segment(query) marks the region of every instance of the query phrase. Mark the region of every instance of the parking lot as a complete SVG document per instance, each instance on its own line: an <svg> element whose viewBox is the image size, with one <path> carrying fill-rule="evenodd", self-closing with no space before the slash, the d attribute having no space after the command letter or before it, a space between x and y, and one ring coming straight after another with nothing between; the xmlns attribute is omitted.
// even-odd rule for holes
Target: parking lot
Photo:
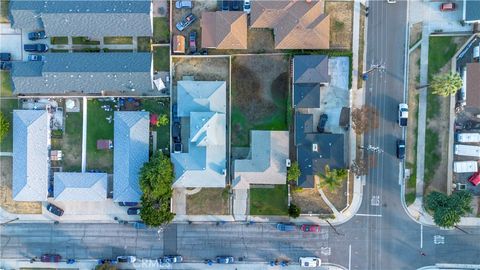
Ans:
<svg viewBox="0 0 480 270"><path fill-rule="evenodd" d="M17 30L11 28L10 24L0 24L0 51L3 53L10 53L13 61L27 61L29 53L25 52L23 48L25 44L36 44L41 43L50 46L50 40L49 38L37 40L29 40L28 35L29 31L25 31Z"/></svg>

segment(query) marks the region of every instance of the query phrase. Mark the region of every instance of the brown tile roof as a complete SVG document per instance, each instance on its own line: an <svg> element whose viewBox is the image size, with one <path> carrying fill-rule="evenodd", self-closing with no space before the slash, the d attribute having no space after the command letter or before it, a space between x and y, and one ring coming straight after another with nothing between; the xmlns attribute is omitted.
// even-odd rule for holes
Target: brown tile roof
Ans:
<svg viewBox="0 0 480 270"><path fill-rule="evenodd" d="M466 106L471 107L480 107L480 63L468 63L466 67L467 76L466 81Z"/></svg>
<svg viewBox="0 0 480 270"><path fill-rule="evenodd" d="M214 12L202 12L201 25L202 31L201 46L204 48L231 49L247 49L247 17L246 13L239 11L218 11Z"/></svg>
<svg viewBox="0 0 480 270"><path fill-rule="evenodd" d="M294 0L288 0L266 1L254 0L252 3L251 18L251 28L274 28L275 44L276 49L329 49L330 20L329 16L324 13L323 2L315 0L310 1Z"/></svg>
<svg viewBox="0 0 480 270"><path fill-rule="evenodd" d="M173 40L173 52L176 53L185 53L185 37L181 35L174 35Z"/></svg>

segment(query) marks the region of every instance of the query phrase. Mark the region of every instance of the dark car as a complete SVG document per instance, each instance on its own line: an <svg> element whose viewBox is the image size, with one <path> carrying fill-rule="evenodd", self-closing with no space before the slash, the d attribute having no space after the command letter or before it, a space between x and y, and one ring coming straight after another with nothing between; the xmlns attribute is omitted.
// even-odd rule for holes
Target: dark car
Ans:
<svg viewBox="0 0 480 270"><path fill-rule="evenodd" d="M397 147L396 151L397 155L397 158L402 159L404 159L405 155L405 141L401 139L398 139L397 142Z"/></svg>
<svg viewBox="0 0 480 270"><path fill-rule="evenodd" d="M320 230L320 226L318 225L314 225L304 224L301 226L301 230L304 232L319 232Z"/></svg>
<svg viewBox="0 0 480 270"><path fill-rule="evenodd" d="M320 133L324 133L325 131L325 126L328 120L328 115L326 114L322 114L320 117L319 122L317 127L317 131Z"/></svg>
<svg viewBox="0 0 480 270"><path fill-rule="evenodd" d="M231 256L220 256L216 257L216 262L219 264L233 264L234 262L234 258Z"/></svg>
<svg viewBox="0 0 480 270"><path fill-rule="evenodd" d="M1 62L0 63L0 70L10 70L12 67L12 62L7 62L3 61Z"/></svg>
<svg viewBox="0 0 480 270"><path fill-rule="evenodd" d="M276 226L277 230L284 231L295 231L297 229L296 226L297 225L292 224L278 223Z"/></svg>
<svg viewBox="0 0 480 270"><path fill-rule="evenodd" d="M191 13L190 13L181 20L183 21L181 21L176 24L176 28L180 31L182 31L190 25L197 19L195 15Z"/></svg>
<svg viewBox="0 0 480 270"><path fill-rule="evenodd" d="M40 31L36 32L30 32L28 35L28 39L31 40L45 39L47 37L45 31Z"/></svg>
<svg viewBox="0 0 480 270"><path fill-rule="evenodd" d="M172 134L173 142L176 143L181 143L181 126L179 122L174 122L172 126Z"/></svg>
<svg viewBox="0 0 480 270"><path fill-rule="evenodd" d="M58 254L45 254L40 257L41 262L58 262L60 261L62 257Z"/></svg>
<svg viewBox="0 0 480 270"><path fill-rule="evenodd" d="M136 206L139 204L136 202L119 202L119 204L118 202L119 206Z"/></svg>
<svg viewBox="0 0 480 270"><path fill-rule="evenodd" d="M25 44L24 46L24 50L28 52L47 52L48 50L48 46L44 44Z"/></svg>
<svg viewBox="0 0 480 270"><path fill-rule="evenodd" d="M140 213L140 208L138 207L131 207L133 208L128 208L127 213L129 215L139 215Z"/></svg>
<svg viewBox="0 0 480 270"><path fill-rule="evenodd" d="M64 214L64 210L63 210L57 206L50 203L46 206L46 209L53 214L58 216L62 216Z"/></svg>
<svg viewBox="0 0 480 270"><path fill-rule="evenodd" d="M195 53L197 50L196 43L197 33L196 31L192 31L191 33L190 31L189 40L189 45L190 51L191 53Z"/></svg>
<svg viewBox="0 0 480 270"><path fill-rule="evenodd" d="M159 262L164 263L181 263L183 261L183 257L179 255L167 255L160 259L158 259Z"/></svg>
<svg viewBox="0 0 480 270"><path fill-rule="evenodd" d="M221 10L224 11L228 11L229 9L229 1L225 0L223 0L222 3L222 5Z"/></svg>
<svg viewBox="0 0 480 270"><path fill-rule="evenodd" d="M240 1L234 0L230 2L232 3L231 9L234 11L239 11L240 9Z"/></svg>
<svg viewBox="0 0 480 270"><path fill-rule="evenodd" d="M9 53L0 53L0 61L10 61L11 59L11 54Z"/></svg>

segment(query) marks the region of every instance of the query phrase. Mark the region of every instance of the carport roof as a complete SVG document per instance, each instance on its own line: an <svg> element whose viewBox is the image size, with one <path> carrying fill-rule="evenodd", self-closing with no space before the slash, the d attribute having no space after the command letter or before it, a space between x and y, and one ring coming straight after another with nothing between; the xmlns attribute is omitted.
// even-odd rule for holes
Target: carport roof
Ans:
<svg viewBox="0 0 480 270"><path fill-rule="evenodd" d="M104 201L107 197L107 173L79 173L57 172L54 175L54 198L58 201Z"/></svg>
<svg viewBox="0 0 480 270"><path fill-rule="evenodd" d="M467 76L466 81L465 90L466 88L466 106L471 107L480 107L480 63L476 62L477 63L468 63L466 67Z"/></svg>

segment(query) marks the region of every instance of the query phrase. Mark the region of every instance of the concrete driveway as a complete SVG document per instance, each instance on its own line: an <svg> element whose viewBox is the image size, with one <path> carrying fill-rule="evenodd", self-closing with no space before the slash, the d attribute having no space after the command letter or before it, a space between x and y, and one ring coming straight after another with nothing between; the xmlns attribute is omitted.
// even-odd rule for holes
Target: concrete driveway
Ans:
<svg viewBox="0 0 480 270"><path fill-rule="evenodd" d="M471 25L462 26L460 23L461 19L462 21L463 1L453 1L456 5L456 10L454 11L444 12L440 11L440 6L442 2L411 1L410 1L410 24L418 23L423 21L429 29L429 32L433 32L436 30L443 30L443 32L454 32L471 31L472 27Z"/></svg>
<svg viewBox="0 0 480 270"><path fill-rule="evenodd" d="M10 24L1 23L0 26L0 51L3 53L11 53L12 57L12 60L23 60L23 53L22 46L23 48L22 39L22 32L19 30L15 30L11 28Z"/></svg>

